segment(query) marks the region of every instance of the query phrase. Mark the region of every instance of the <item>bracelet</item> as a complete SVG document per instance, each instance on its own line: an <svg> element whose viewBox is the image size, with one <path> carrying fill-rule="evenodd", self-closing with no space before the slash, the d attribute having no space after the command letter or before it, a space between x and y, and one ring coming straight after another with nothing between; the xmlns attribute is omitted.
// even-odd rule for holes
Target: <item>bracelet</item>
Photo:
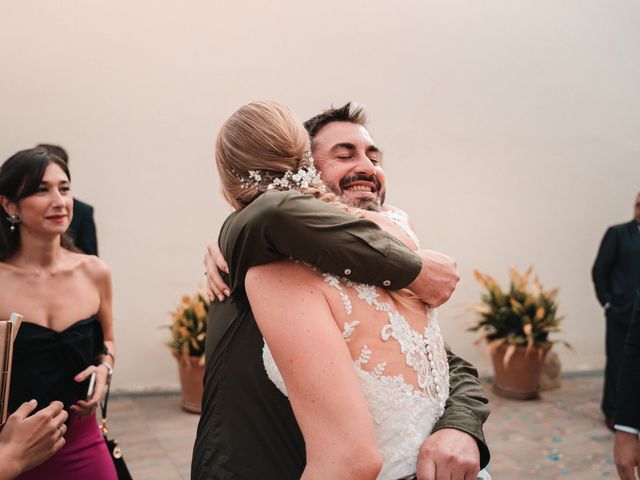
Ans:
<svg viewBox="0 0 640 480"><path fill-rule="evenodd" d="M107 356L108 356L112 359L112 363L115 364L115 358L113 354L107 350L105 352L106 357ZM106 347L105 348L106 350Z"/></svg>
<svg viewBox="0 0 640 480"><path fill-rule="evenodd" d="M103 361L99 364L102 365L106 367L108 371L108 376L110 379L113 374L113 367L109 364L108 363Z"/></svg>

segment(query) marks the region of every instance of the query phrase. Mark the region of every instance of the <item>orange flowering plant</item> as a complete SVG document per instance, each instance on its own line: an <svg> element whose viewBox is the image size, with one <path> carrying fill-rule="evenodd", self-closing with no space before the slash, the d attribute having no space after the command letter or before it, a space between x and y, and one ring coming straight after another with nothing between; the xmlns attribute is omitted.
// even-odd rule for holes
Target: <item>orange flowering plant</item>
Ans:
<svg viewBox="0 0 640 480"><path fill-rule="evenodd" d="M197 293L191 296L187 295L183 296L180 304L175 310L171 312L171 323L169 326L172 338L167 344L170 348L178 360L182 360L185 365L190 365L189 361L189 357L199 357L199 365L204 365L205 357L205 344L208 319L209 302L205 295L201 293Z"/></svg>
<svg viewBox="0 0 640 480"><path fill-rule="evenodd" d="M518 346L526 346L528 350L557 342L549 340L549 334L560 331L559 325L564 317L558 315L557 289L545 290L542 286L538 277L531 274L534 268L530 267L523 275L515 268L510 269L510 285L508 290L503 290L496 280L489 275L474 271L476 279L484 288L480 303L473 307L479 318L475 325L468 330L476 332L480 331L481 335L477 342L485 340L491 350L503 344L510 346L512 351ZM566 342L561 342L569 348L572 347Z"/></svg>

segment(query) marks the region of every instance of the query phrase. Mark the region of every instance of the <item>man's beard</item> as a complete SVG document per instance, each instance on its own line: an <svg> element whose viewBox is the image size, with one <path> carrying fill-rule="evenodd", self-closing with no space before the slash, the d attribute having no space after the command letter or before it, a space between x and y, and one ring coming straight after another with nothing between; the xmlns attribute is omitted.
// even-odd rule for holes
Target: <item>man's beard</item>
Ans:
<svg viewBox="0 0 640 480"><path fill-rule="evenodd" d="M381 206L379 202L378 198L373 200L365 198L352 199L343 194L340 198L342 202L350 206L365 210L377 212L381 212Z"/></svg>
<svg viewBox="0 0 640 480"><path fill-rule="evenodd" d="M353 177L343 178L340 182L341 185L345 185L359 180L374 183L376 186L376 199L362 198L358 198L354 199L349 197L341 186L332 182L324 181L325 185L334 193L340 197L341 202L349 206L365 210L378 212L381 211L381 204L384 200L384 191L381 190L381 185L375 176L357 175Z"/></svg>

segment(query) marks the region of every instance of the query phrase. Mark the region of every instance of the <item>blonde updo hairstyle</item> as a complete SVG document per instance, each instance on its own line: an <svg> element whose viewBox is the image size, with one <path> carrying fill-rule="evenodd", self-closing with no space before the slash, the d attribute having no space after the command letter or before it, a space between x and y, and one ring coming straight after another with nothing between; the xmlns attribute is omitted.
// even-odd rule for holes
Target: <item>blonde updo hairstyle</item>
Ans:
<svg viewBox="0 0 640 480"><path fill-rule="evenodd" d="M250 170L266 172L272 177L281 177L287 172L309 167L311 158L308 154L310 143L308 133L292 111L286 107L275 102L261 101L245 105L232 114L222 127L216 141L216 162L225 198L237 211L245 207L267 190L267 185L256 186L252 183L244 187L238 176L248 179ZM363 217L357 209L352 209L342 203L337 195L320 185L296 189L302 193L309 195L331 204L358 217ZM393 298L410 308L415 309L417 297L407 289L389 292Z"/></svg>
<svg viewBox="0 0 640 480"><path fill-rule="evenodd" d="M290 109L275 102L259 101L244 105L229 117L220 130L217 138L215 157L225 199L236 209L241 209L248 205L256 198L267 190L267 185L243 184L238 176L248 180L250 171L260 170L267 173L271 177L281 177L288 171L296 171L310 166L310 143L308 135L302 124ZM333 203L339 200L334 194L325 193L323 189L316 187L310 187L299 191Z"/></svg>

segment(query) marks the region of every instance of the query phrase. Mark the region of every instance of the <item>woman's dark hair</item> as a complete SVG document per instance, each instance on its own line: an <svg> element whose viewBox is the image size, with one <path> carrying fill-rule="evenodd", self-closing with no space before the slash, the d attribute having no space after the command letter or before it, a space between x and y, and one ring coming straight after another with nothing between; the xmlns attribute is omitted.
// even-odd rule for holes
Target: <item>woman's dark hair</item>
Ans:
<svg viewBox="0 0 640 480"><path fill-rule="evenodd" d="M58 145L53 144L41 143L34 148L42 148L48 151L63 160L68 166L69 162L69 158L67 153L65 149Z"/></svg>
<svg viewBox="0 0 640 480"><path fill-rule="evenodd" d="M58 165L64 172L70 180L70 174L67 164L60 158L44 148L37 147L19 151L4 162L0 168L0 195L14 203L37 192L47 167L52 163ZM11 225L8 219L9 215L0 205L0 262L9 258L17 251L20 244L20 230L18 227L13 233L10 229ZM62 246L74 251L73 243L69 236L64 234L61 239Z"/></svg>

